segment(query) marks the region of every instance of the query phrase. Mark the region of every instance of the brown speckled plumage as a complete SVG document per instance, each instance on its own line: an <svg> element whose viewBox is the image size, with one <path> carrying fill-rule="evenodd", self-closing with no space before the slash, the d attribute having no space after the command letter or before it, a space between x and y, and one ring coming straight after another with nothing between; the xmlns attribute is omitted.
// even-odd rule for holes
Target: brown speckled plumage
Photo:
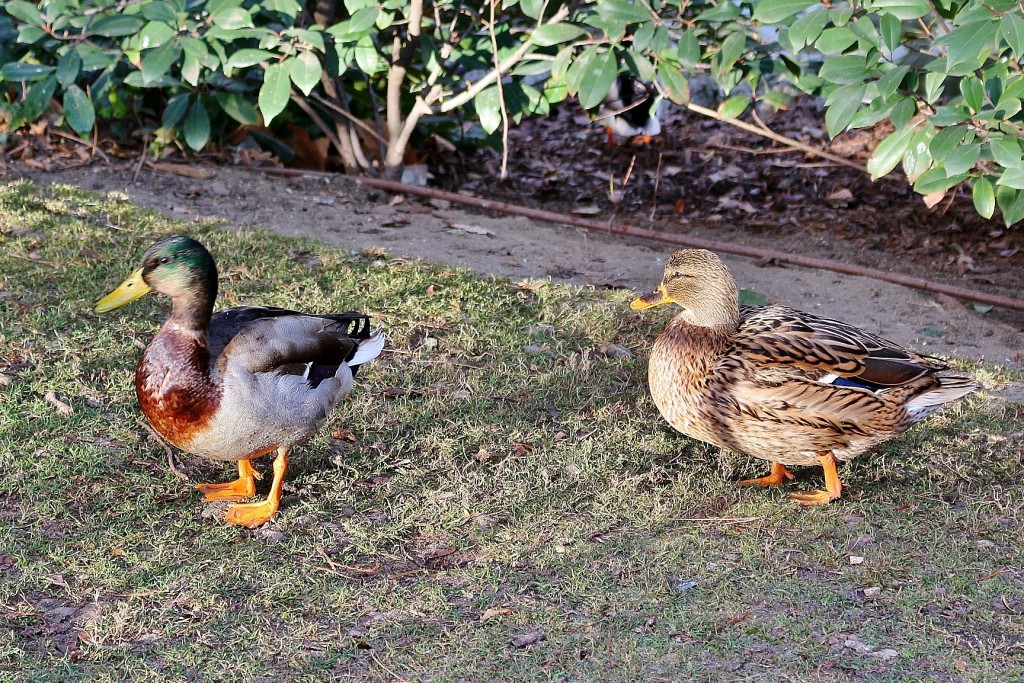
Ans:
<svg viewBox="0 0 1024 683"><path fill-rule="evenodd" d="M946 365L933 358L925 357L842 322L779 306L740 308L732 275L713 253L700 250L681 250L672 256L658 292L633 302L635 310L670 302L679 304L684 310L671 320L652 348L649 366L649 384L654 401L664 418L677 430L695 439L785 465L818 465L829 452L837 460L846 461L897 435L942 406L976 389L970 378L945 375Z"/></svg>

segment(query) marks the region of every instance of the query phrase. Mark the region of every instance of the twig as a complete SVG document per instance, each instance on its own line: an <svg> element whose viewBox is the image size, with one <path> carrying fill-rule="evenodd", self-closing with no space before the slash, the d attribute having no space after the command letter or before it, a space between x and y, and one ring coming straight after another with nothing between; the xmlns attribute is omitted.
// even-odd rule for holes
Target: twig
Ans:
<svg viewBox="0 0 1024 683"><path fill-rule="evenodd" d="M1024 311L1024 300L947 285L907 275L769 249L764 249L642 228L624 224L613 224L591 219L521 206L375 178L352 178L356 183L388 191L445 200L490 211L496 211L589 230L606 234L616 234L659 241L691 248L698 248L761 260L770 260L810 268L875 279L927 292L944 294L972 302L987 304L1018 311ZM272 169L237 167L244 170L290 176L313 175L336 177L338 175L297 169Z"/></svg>
<svg viewBox="0 0 1024 683"><path fill-rule="evenodd" d="M716 111L701 106L691 102L685 105L688 109L695 112L723 122L746 131L762 136L788 146L858 170L863 173L867 173L864 166L856 162L800 142L774 132L765 125L757 126L750 124L738 119L722 119Z"/></svg>
<svg viewBox="0 0 1024 683"><path fill-rule="evenodd" d="M315 100L323 106L344 117L354 125L358 127L381 143L387 143L383 135L365 122L335 103L328 100L315 93L311 93L311 98ZM371 87L368 92L373 92Z"/></svg>
<svg viewBox="0 0 1024 683"><path fill-rule="evenodd" d="M148 146L149 138L148 132L144 132L143 141L143 147L141 152L139 161L135 169L132 180L133 186L137 181L138 177L145 162L146 158L146 150Z"/></svg>
<svg viewBox="0 0 1024 683"><path fill-rule="evenodd" d="M164 448L166 456L168 467L173 474L183 481L189 482L190 478L177 467L172 449L167 444L165 440L146 422L140 420L140 424L146 429L154 440Z"/></svg>
<svg viewBox="0 0 1024 683"><path fill-rule="evenodd" d="M494 12L495 4L500 0L489 0L490 19L487 27L491 42L495 71L499 72L499 76L496 81L502 125L502 159L500 177L503 181L507 177L509 123L503 88L503 80L500 76L500 69L499 52L494 25Z"/></svg>
<svg viewBox="0 0 1024 683"><path fill-rule="evenodd" d="M652 208L649 220L653 221L655 217L657 206L657 201L660 184L660 177L662 162L662 155L659 151L655 180L655 184L653 189L652 204Z"/></svg>

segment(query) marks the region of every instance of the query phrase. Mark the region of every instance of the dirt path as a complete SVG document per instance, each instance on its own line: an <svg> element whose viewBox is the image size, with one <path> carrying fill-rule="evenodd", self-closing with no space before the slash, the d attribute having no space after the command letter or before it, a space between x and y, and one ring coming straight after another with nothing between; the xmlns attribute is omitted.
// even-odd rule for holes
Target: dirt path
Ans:
<svg viewBox="0 0 1024 683"><path fill-rule="evenodd" d="M47 173L14 164L7 178L27 178L39 184L66 183L101 192L124 192L134 201L181 219L221 218L232 228L262 227L284 235L305 235L345 249L383 248L396 256L414 257L510 278L549 278L578 285L646 290L657 284L671 245L594 234L578 229L534 222L523 218L467 212L442 202L429 203L409 197L395 204L390 196L358 185L346 178L280 178L229 167L216 167L214 179L198 180L145 170L133 185L134 167L116 163ZM921 351L940 355L955 354L1002 363L1015 368L1024 367L1024 315L979 315L969 305L877 281L794 267L759 267L748 259L725 257L741 287L763 294L767 300L842 319ZM782 246L773 238L737 235L735 226L723 226L722 230L694 232L709 239L737 240L779 248L799 248L807 253L842 258L842 243L812 235Z"/></svg>

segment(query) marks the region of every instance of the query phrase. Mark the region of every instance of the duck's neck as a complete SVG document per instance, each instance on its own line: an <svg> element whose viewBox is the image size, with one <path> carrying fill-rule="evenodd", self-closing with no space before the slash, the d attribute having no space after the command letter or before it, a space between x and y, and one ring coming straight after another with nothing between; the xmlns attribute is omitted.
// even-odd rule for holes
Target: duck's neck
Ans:
<svg viewBox="0 0 1024 683"><path fill-rule="evenodd" d="M210 322L217 290L215 278L212 283L208 282L201 287L190 289L184 294L172 297L172 309L167 323L174 322L179 329L191 332L205 339Z"/></svg>

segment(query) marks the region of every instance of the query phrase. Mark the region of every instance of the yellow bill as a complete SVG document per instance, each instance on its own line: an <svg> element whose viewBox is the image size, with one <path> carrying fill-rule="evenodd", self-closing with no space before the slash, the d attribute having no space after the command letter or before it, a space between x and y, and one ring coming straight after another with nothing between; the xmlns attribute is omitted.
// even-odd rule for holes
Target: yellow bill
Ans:
<svg viewBox="0 0 1024 683"><path fill-rule="evenodd" d="M105 313L121 307L149 293L152 289L143 279L142 275L143 269L139 268L134 272L112 291L100 300L93 309L95 313Z"/></svg>
<svg viewBox="0 0 1024 683"><path fill-rule="evenodd" d="M633 300L630 305L632 310L644 310L653 307L674 302L669 296L663 284L660 284L658 289L651 293Z"/></svg>

